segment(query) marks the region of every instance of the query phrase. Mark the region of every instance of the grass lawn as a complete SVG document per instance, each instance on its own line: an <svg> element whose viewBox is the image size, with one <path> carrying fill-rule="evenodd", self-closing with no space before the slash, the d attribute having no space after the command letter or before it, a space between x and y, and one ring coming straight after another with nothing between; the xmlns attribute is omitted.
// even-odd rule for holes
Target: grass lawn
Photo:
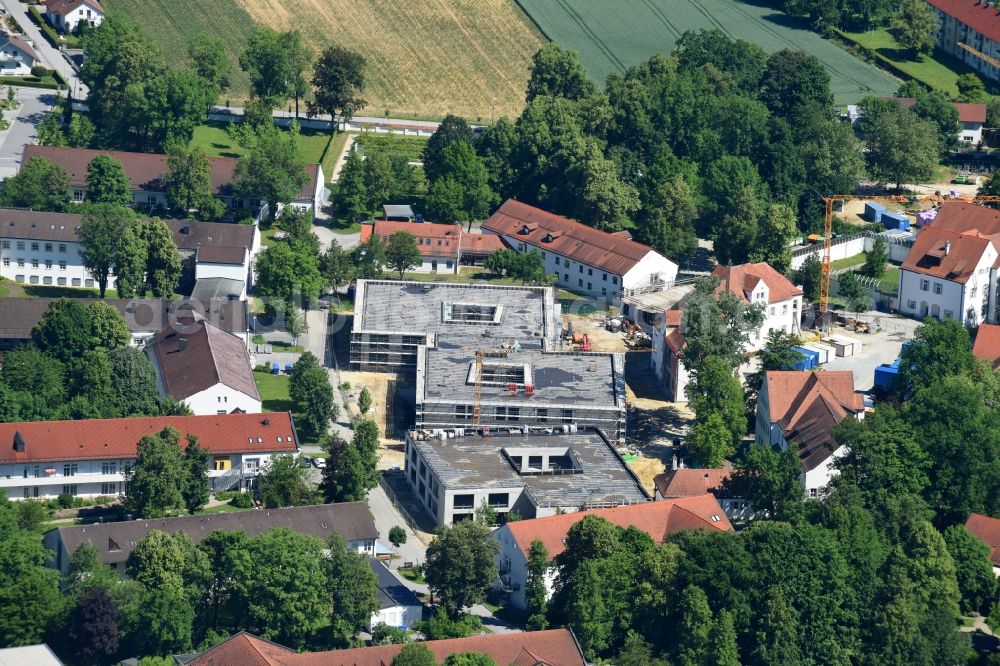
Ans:
<svg viewBox="0 0 1000 666"><path fill-rule="evenodd" d="M21 296L30 297L67 298L99 298L99 290L96 288L84 288L53 286L25 285L17 285L21 288ZM105 298L110 299L118 298L116 289L108 288L105 293Z"/></svg>
<svg viewBox="0 0 1000 666"><path fill-rule="evenodd" d="M356 145L360 145L367 155L378 153L387 153L391 158L400 155L404 156L410 161L422 161L422 156L428 137L406 136L395 134L377 134L370 132L357 133Z"/></svg>
<svg viewBox="0 0 1000 666"><path fill-rule="evenodd" d="M285 375L277 375L254 370L254 376L262 401L262 408L264 412L282 412L291 411L294 405L289 396L289 377Z"/></svg>
<svg viewBox="0 0 1000 666"><path fill-rule="evenodd" d="M830 262L831 270L833 270L853 267L863 265L865 261L865 253L859 253L859 254Z"/></svg>
<svg viewBox="0 0 1000 666"><path fill-rule="evenodd" d="M880 288L883 293L887 293L894 294L898 293L901 274L899 267L891 266L887 268L880 281Z"/></svg>
<svg viewBox="0 0 1000 666"><path fill-rule="evenodd" d="M958 60L940 51L935 51L933 55L920 54L915 61L907 50L902 49L891 34L885 28L868 32L854 33L838 31L842 37L874 53L876 57L890 64L913 78L950 95L957 95L956 79L962 74L973 71Z"/></svg>
<svg viewBox="0 0 1000 666"><path fill-rule="evenodd" d="M200 515L224 513L241 511L247 509L241 509L228 503L224 503L216 506L203 508L201 510L197 511L195 515Z"/></svg>
<svg viewBox="0 0 1000 666"><path fill-rule="evenodd" d="M246 151L240 146L230 139L223 123L212 123L196 127L192 138L191 145L200 147L208 157L223 157L238 158L244 155ZM298 146L300 154L307 163L319 163L330 140L330 133L304 129L299 133Z"/></svg>
<svg viewBox="0 0 1000 666"><path fill-rule="evenodd" d="M281 341L274 341L270 343L274 349L275 353L281 352L284 353L305 353L305 348L301 345L293 345L289 342Z"/></svg>
<svg viewBox="0 0 1000 666"><path fill-rule="evenodd" d="M398 569L398 573L407 580L420 584L425 584L426 581L422 574L420 569Z"/></svg>

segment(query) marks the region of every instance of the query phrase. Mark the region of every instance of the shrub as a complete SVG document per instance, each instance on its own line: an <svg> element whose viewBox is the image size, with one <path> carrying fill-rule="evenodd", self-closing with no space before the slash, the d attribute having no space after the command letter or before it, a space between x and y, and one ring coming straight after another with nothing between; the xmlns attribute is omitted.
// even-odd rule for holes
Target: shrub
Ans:
<svg viewBox="0 0 1000 666"><path fill-rule="evenodd" d="M31 75L40 79L41 77L45 76L48 72L47 68L40 65L36 65L31 68Z"/></svg>
<svg viewBox="0 0 1000 666"><path fill-rule="evenodd" d="M482 626L482 622L478 616L467 614L457 621L450 620L443 608L439 608L429 620L418 623L418 630L429 640L438 640L467 637L479 631Z"/></svg>
<svg viewBox="0 0 1000 666"><path fill-rule="evenodd" d="M253 505L251 494L247 492L237 492L232 498L229 503L233 506L239 508L251 508Z"/></svg>
<svg viewBox="0 0 1000 666"><path fill-rule="evenodd" d="M405 530L400 526L396 525L391 528L388 534L388 538L393 545L397 547L405 543L406 543L407 537Z"/></svg>
<svg viewBox="0 0 1000 666"><path fill-rule="evenodd" d="M240 493L233 491L222 491L214 493L215 499L219 501L228 501Z"/></svg>
<svg viewBox="0 0 1000 666"><path fill-rule="evenodd" d="M66 509L72 508L74 503L74 497L68 493L62 493L58 495L56 502L59 508Z"/></svg>
<svg viewBox="0 0 1000 666"><path fill-rule="evenodd" d="M401 644L406 642L406 632L395 627L390 626L383 623L378 623L372 630L372 644L375 645Z"/></svg>

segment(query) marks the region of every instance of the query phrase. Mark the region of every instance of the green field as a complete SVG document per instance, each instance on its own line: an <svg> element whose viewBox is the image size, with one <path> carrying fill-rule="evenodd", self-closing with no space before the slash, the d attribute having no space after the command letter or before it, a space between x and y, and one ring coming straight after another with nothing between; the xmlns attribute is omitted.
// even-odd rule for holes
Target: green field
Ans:
<svg viewBox="0 0 1000 666"><path fill-rule="evenodd" d="M223 124L208 124L197 127L193 134L191 145L200 147L208 157L225 157L238 158L243 156L246 151L229 137ZM324 174L328 177L332 174L332 170L337 154L334 150L326 151L331 138L328 132L313 130L301 130L298 141L298 146L300 154L307 164L322 163Z"/></svg>
<svg viewBox="0 0 1000 666"><path fill-rule="evenodd" d="M922 54L915 60L907 53L900 49L895 39L884 29L860 33L839 32L843 38L856 44L873 53L876 57L928 86L953 96L957 95L956 81L961 74L972 71L958 60L938 51L933 56Z"/></svg>
<svg viewBox="0 0 1000 666"><path fill-rule="evenodd" d="M254 377L262 402L262 408L264 412L281 412L292 411L294 404L289 397L289 375L274 375L268 372L254 370Z"/></svg>
<svg viewBox="0 0 1000 666"><path fill-rule="evenodd" d="M833 43L810 31L774 8L730 0L642 0L629 4L627 11L617 3L606 0L516 0L549 39L580 52L588 73L601 82L612 72L623 73L630 67L641 63L657 52L669 52L684 31L717 28L734 37L757 43L769 53L784 49L803 50L816 56L829 69L835 102L839 104L853 103L868 95L892 95L900 83L886 73L846 52Z"/></svg>
<svg viewBox="0 0 1000 666"><path fill-rule="evenodd" d="M379 134L363 132L358 134L355 143L363 147L366 156L378 152L386 152L391 158L400 155L405 156L410 161L421 161L423 157L423 152L427 142L427 137L403 136L396 134Z"/></svg>

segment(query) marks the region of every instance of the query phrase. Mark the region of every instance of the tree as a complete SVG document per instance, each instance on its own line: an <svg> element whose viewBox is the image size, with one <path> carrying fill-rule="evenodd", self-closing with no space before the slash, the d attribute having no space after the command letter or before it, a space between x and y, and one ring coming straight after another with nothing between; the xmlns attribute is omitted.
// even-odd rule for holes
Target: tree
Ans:
<svg viewBox="0 0 1000 666"><path fill-rule="evenodd" d="M869 299L867 292L861 284L857 274L852 271L848 271L837 276L837 293L846 300L848 309L859 311L867 308Z"/></svg>
<svg viewBox="0 0 1000 666"><path fill-rule="evenodd" d="M875 279L880 279L884 273L885 269L885 265L889 260L889 256L883 236L876 236L873 242L872 249L866 253L864 265L861 270L862 274Z"/></svg>
<svg viewBox="0 0 1000 666"><path fill-rule="evenodd" d="M221 38L205 34L201 34L195 37L188 45L188 56L195 72L220 92L225 92L229 87L232 64L225 41Z"/></svg>
<svg viewBox="0 0 1000 666"><path fill-rule="evenodd" d="M258 198L265 202L268 207L268 215L271 222L275 220L279 207L294 200L301 191L308 178L304 162L297 149L297 131L288 133L273 131L269 131L260 136L254 146L245 157L241 158L235 173L234 191L241 199Z"/></svg>
<svg viewBox="0 0 1000 666"><path fill-rule="evenodd" d="M299 116L299 102L309 91L309 82L306 77L306 72L312 65L315 55L312 50L303 42L301 31L293 30L280 35L279 40L287 66L289 93L293 96L296 121Z"/></svg>
<svg viewBox="0 0 1000 666"><path fill-rule="evenodd" d="M531 630L543 630L548 627L547 612L547 600L548 592L546 582L546 576L549 570L548 552L542 540L535 539L531 544L528 555L527 570L527 578L525 586L525 599L531 614L526 623L526 629Z"/></svg>
<svg viewBox="0 0 1000 666"><path fill-rule="evenodd" d="M637 229L644 240L656 250L665 256L677 259L691 255L697 248L697 238L693 223L697 216L697 209L693 191L683 175L677 174L671 179L665 181L655 190L652 200L643 207L643 220Z"/></svg>
<svg viewBox="0 0 1000 666"><path fill-rule="evenodd" d="M805 298L811 302L815 302L819 300L820 285L822 278L822 265L816 255L810 254L805 260L798 270L796 276L796 280L803 288Z"/></svg>
<svg viewBox="0 0 1000 666"><path fill-rule="evenodd" d="M168 200L172 208L185 216L195 209L216 208L208 159L200 147L189 147L179 143L173 143L168 151L167 158L168 167L166 192Z"/></svg>
<svg viewBox="0 0 1000 666"><path fill-rule="evenodd" d="M142 436L137 445L137 453L135 465L124 472L128 491L126 495L125 506L127 512L142 518L161 518L173 510L185 508L184 496L181 491L181 484L184 477L184 463L180 445L180 434L174 429L166 425L158 434Z"/></svg>
<svg viewBox="0 0 1000 666"><path fill-rule="evenodd" d="M397 525L390 528L388 537L391 543L398 548L400 546L406 543L407 539L406 531L400 526Z"/></svg>
<svg viewBox="0 0 1000 666"><path fill-rule="evenodd" d="M724 359L730 368L734 370L742 364L748 342L747 331L758 330L763 320L763 311L759 305L749 305L727 291L714 295L720 283L716 277L697 280L693 293L689 295L681 322L687 344L681 355L685 367L696 374L707 356L716 356Z"/></svg>
<svg viewBox="0 0 1000 666"><path fill-rule="evenodd" d="M463 521L451 526L442 526L437 530L435 539L428 548L425 566L425 577L430 588L439 597L442 608L452 620L458 620L464 608L482 601L495 576L495 558L499 550L499 545L492 537L491 530L475 521Z"/></svg>
<svg viewBox="0 0 1000 666"><path fill-rule="evenodd" d="M352 258L355 265L358 279L371 279L380 277L387 260L386 255L386 243L378 236L374 234L366 242L356 246L352 252Z"/></svg>
<svg viewBox="0 0 1000 666"><path fill-rule="evenodd" d="M753 654L756 663L767 664L778 666L792 666L801 662L802 656L798 648L797 639L799 625L793 609L780 588L776 588L767 592L764 598L765 605L758 621L754 634L754 645Z"/></svg>
<svg viewBox="0 0 1000 666"><path fill-rule="evenodd" d="M98 155L88 164L86 179L86 196L88 202L130 206L134 201L131 186L122 164L109 155Z"/></svg>
<svg viewBox="0 0 1000 666"><path fill-rule="evenodd" d="M91 208L84 216L80 227L79 234L82 246L81 257L84 266L97 280L101 299L105 295L110 275L113 271L118 274L116 267L119 262L123 236L132 216L128 210L114 205L99 205Z"/></svg>
<svg viewBox="0 0 1000 666"><path fill-rule="evenodd" d="M774 451L770 446L755 445L749 447L737 462L732 476L734 492L739 496L744 498L757 510L779 519L787 513L791 505L802 499L803 491L799 478L801 470L796 451L792 447L780 452Z"/></svg>
<svg viewBox="0 0 1000 666"><path fill-rule="evenodd" d="M724 460L731 456L735 451L733 443L734 436L727 426L721 414L717 412L710 412L705 416L700 418L695 424L688 442L688 450L702 465L708 468L716 468L721 466Z"/></svg>
<svg viewBox="0 0 1000 666"><path fill-rule="evenodd" d="M266 508L277 508L306 505L316 503L316 492L306 478L307 471L301 466L296 458L289 454L273 455L264 469L257 478L257 485L261 501Z"/></svg>
<svg viewBox="0 0 1000 666"><path fill-rule="evenodd" d="M90 321L91 337L90 347L104 349L109 351L130 345L132 341L132 335L127 323L122 315L116 308L101 301L95 301L87 306L86 318Z"/></svg>
<svg viewBox="0 0 1000 666"><path fill-rule="evenodd" d="M795 211L785 204L776 203L770 205L760 222L757 237L758 243L756 251L760 259L770 264L773 268L781 273L785 273L791 266L791 242L797 231L797 217Z"/></svg>
<svg viewBox="0 0 1000 666"><path fill-rule="evenodd" d="M865 120L865 141L868 149L865 157L872 179L884 183L895 183L898 189L903 183L918 182L930 178L938 163L940 152L939 129L932 123L922 119L908 109L890 101L893 106L889 111L875 114L874 118ZM873 104L866 99L861 103L866 115ZM919 4L919 0L913 0L912 4Z"/></svg>
<svg viewBox="0 0 1000 666"><path fill-rule="evenodd" d="M750 187L744 189L737 193L734 203L737 209L723 215L721 226L716 235L714 250L720 264L731 265L745 263L752 258L751 253L761 244L758 238L761 234L759 227L759 203Z"/></svg>
<svg viewBox="0 0 1000 666"><path fill-rule="evenodd" d="M281 312L290 304L301 302L305 308L319 297L323 281L319 271L319 258L303 244L282 241L273 244L258 256L255 262L258 295L268 300L270 305Z"/></svg>
<svg viewBox="0 0 1000 666"><path fill-rule="evenodd" d="M366 206L367 211L378 210L389 199L394 187L394 175L390 156L385 152L380 151L367 156L363 163L363 171L367 199Z"/></svg>
<svg viewBox="0 0 1000 666"><path fill-rule="evenodd" d="M950 525L943 533L944 541L955 565L957 583L961 594L960 607L963 613L977 612L984 613L994 598L997 585L996 578L993 574L989 547L969 532L964 525Z"/></svg>
<svg viewBox="0 0 1000 666"><path fill-rule="evenodd" d="M372 397L367 387L363 387L359 395L358 402L359 410L363 416L369 411L372 405Z"/></svg>
<svg viewBox="0 0 1000 666"><path fill-rule="evenodd" d="M245 50L240 54L239 64L242 70L247 73L250 81L250 91L252 96L271 108L282 105L290 93L291 66L289 55L286 51L282 33L270 28L259 28L250 35Z"/></svg>
<svg viewBox="0 0 1000 666"><path fill-rule="evenodd" d="M698 422L705 422L712 413L719 416L720 421L705 431L705 435L719 430L719 424L729 433L729 446L721 450L713 451L724 458L732 454L745 432L746 422L742 389L731 368L723 358L711 355L704 358L701 366L687 390L689 401L697 416ZM709 460L716 461L717 457L713 454L702 460L705 467L718 467L722 459L713 465ZM705 452L714 450L708 448Z"/></svg>
<svg viewBox="0 0 1000 666"><path fill-rule="evenodd" d="M389 238L386 248L387 267L399 272L400 280L406 271L419 266L421 261L421 254L414 235L406 232L400 231L392 234Z"/></svg>
<svg viewBox="0 0 1000 666"><path fill-rule="evenodd" d="M67 393L66 367L58 359L32 348L6 352L0 376L2 383L13 395L17 401L20 418L28 420L50 420L65 400Z"/></svg>
<svg viewBox="0 0 1000 666"><path fill-rule="evenodd" d="M939 27L940 22L935 13L927 4L918 0L906 0L902 5L899 12L891 25L890 32L899 44L910 49L915 56L922 53L930 53L933 49L936 42L934 34Z"/></svg>
<svg viewBox="0 0 1000 666"><path fill-rule="evenodd" d="M74 599L80 599L89 592L95 589L107 589L112 587L119 579L117 575L111 568L100 561L99 555L95 547L88 543L83 543L70 556L70 563L67 575L63 578L63 583L69 596Z"/></svg>
<svg viewBox="0 0 1000 666"><path fill-rule="evenodd" d="M368 103L361 97L365 84L365 71L367 63L364 57L357 52L332 44L322 51L314 66L312 80L314 100L307 101L308 115L313 117L320 113L329 114L333 120L349 121L354 113L362 109ZM334 121L331 126L336 130L338 124Z"/></svg>
<svg viewBox="0 0 1000 666"><path fill-rule="evenodd" d="M392 660L390 666L437 666L437 662L434 655L427 646L421 643L407 643L401 650Z"/></svg>
<svg viewBox="0 0 1000 666"><path fill-rule="evenodd" d="M365 556L349 549L345 540L335 532L328 543L330 555L327 566L328 587L332 592L332 602L331 629L338 645L347 646L358 631L368 629L373 614L379 610L379 604L377 600L377 579Z"/></svg>
<svg viewBox="0 0 1000 666"><path fill-rule="evenodd" d="M148 357L141 351L133 347L129 346L108 351L108 359L112 367L113 389L115 404L120 406L124 415L160 415L160 395L157 386L156 371Z"/></svg>
<svg viewBox="0 0 1000 666"><path fill-rule="evenodd" d="M710 634L713 627L713 619L706 595L699 587L689 585L681 592L679 612L680 616L678 641L675 649L677 654L676 663L680 666L697 666L707 662Z"/></svg>
<svg viewBox="0 0 1000 666"><path fill-rule="evenodd" d="M189 514L193 515L208 502L211 486L208 474L209 455L207 450L199 445L196 437L189 434L187 447L184 452L181 492L185 506Z"/></svg>
<svg viewBox="0 0 1000 666"><path fill-rule="evenodd" d="M464 118L449 114L442 121L425 145L422 157L426 177L431 184L444 174L444 160L443 155L446 148L454 142L464 142L470 145L475 141L472 130Z"/></svg>
<svg viewBox="0 0 1000 666"><path fill-rule="evenodd" d="M815 104L824 110L832 108L833 98L830 88L830 75L818 58L804 51L794 51L786 49L774 53L769 56L761 81L760 99L775 115L787 118L792 117L803 107L809 104Z"/></svg>
<svg viewBox="0 0 1000 666"><path fill-rule="evenodd" d="M496 196L489 187L489 178L482 160L477 154L469 142L457 140L449 143L441 151L435 177L428 191L427 200L427 209L430 216L442 222L462 221L486 218L489 213L490 208L496 201Z"/></svg>
<svg viewBox="0 0 1000 666"><path fill-rule="evenodd" d="M709 648L707 661L715 666L741 666L738 643L732 613L724 609L719 611L716 620L709 637Z"/></svg>
<svg viewBox="0 0 1000 666"><path fill-rule="evenodd" d="M1000 196L1000 174L995 170L990 176L979 188L977 192L977 196ZM979 205L990 207L996 209L1000 208L1000 202L994 201L992 202L983 202ZM1000 97L997 98L999 104L1000 102Z"/></svg>
<svg viewBox="0 0 1000 666"><path fill-rule="evenodd" d="M118 609L104 588L94 588L85 593L77 602L73 612L72 622L68 634L68 638L77 656L87 663L106 663L117 653L119 645L118 630Z"/></svg>
<svg viewBox="0 0 1000 666"><path fill-rule="evenodd" d="M964 373L972 366L973 360L971 343L968 332L959 322L952 320L940 321L928 318L916 332L914 340L901 352L897 387L901 396L912 396L918 389L932 385L938 378Z"/></svg>
<svg viewBox="0 0 1000 666"><path fill-rule="evenodd" d="M73 299L61 299L51 303L35 326L32 331L32 340L40 350L64 362L80 357L86 351L90 349L92 337L91 324L87 309L80 301Z"/></svg>
<svg viewBox="0 0 1000 666"><path fill-rule="evenodd" d="M718 29L685 32L678 41L676 55L682 68L689 71L703 68L707 65L712 65L718 70L729 75L737 89L748 92L756 93L767 64L767 54L759 45L743 40L735 39Z"/></svg>
<svg viewBox="0 0 1000 666"><path fill-rule="evenodd" d="M122 235L116 240L114 260L115 287L120 298L132 298L143 296L146 290L146 270L148 255L148 248L143 232L143 223L138 220L131 218L126 220L122 229Z"/></svg>
<svg viewBox="0 0 1000 666"><path fill-rule="evenodd" d="M595 92L595 86L583 66L578 52L565 49L553 42L545 45L534 54L527 90L526 101L530 103L535 97L542 96L561 97L576 101L592 96Z"/></svg>
<svg viewBox="0 0 1000 666"><path fill-rule="evenodd" d="M328 455L327 464L323 471L323 479L320 488L327 502L363 501L368 491L378 484L377 464L378 460L377 448L378 444L377 437L374 446L367 444L359 446L362 439L356 435L350 445L334 432L324 441L323 446ZM361 423L372 423L366 420Z"/></svg>
<svg viewBox="0 0 1000 666"><path fill-rule="evenodd" d="M916 96L916 101L912 108L913 112L921 118L935 123L939 129L940 145L946 149L954 148L957 143L960 127L958 122L959 118L959 112L945 94L940 91L922 92Z"/></svg>
<svg viewBox="0 0 1000 666"><path fill-rule="evenodd" d="M334 239L321 258L320 265L320 272L330 289L336 292L351 282L354 278L355 270L350 254L344 251Z"/></svg>
<svg viewBox="0 0 1000 666"><path fill-rule="evenodd" d="M67 173L61 166L41 157L32 157L22 165L17 174L10 176L4 180L4 186L0 194L0 205L13 208L28 208L32 210L59 212L66 210L72 200L72 194Z"/></svg>
<svg viewBox="0 0 1000 666"><path fill-rule="evenodd" d="M956 82L960 98L965 102L970 103L982 103L987 98L985 87L981 79L975 73L969 72L959 76Z"/></svg>
<svg viewBox="0 0 1000 666"><path fill-rule="evenodd" d="M291 399L295 402L300 416L298 420L299 428L305 438L312 441L320 439L329 429L331 420L336 418L339 411L334 400L333 389L325 368L312 368L304 372L296 379L290 382L289 391Z"/></svg>
<svg viewBox="0 0 1000 666"><path fill-rule="evenodd" d="M293 304L286 309L285 318L285 329L292 337L292 344L297 345L299 336L308 331L308 324L303 312Z"/></svg>
<svg viewBox="0 0 1000 666"><path fill-rule="evenodd" d="M487 654L475 652L467 652L465 653L454 653L448 656L444 662L445 666L497 666L496 662Z"/></svg>
<svg viewBox="0 0 1000 666"><path fill-rule="evenodd" d="M144 294L147 286L155 298L169 299L175 292L179 283L182 270L179 254L171 232L164 222L157 218L149 218L141 221L140 232L146 250L144 271L145 283L141 290Z"/></svg>
<svg viewBox="0 0 1000 666"><path fill-rule="evenodd" d="M60 122L60 113L55 109L44 114L36 129L38 145L61 147L66 145L66 137Z"/></svg>

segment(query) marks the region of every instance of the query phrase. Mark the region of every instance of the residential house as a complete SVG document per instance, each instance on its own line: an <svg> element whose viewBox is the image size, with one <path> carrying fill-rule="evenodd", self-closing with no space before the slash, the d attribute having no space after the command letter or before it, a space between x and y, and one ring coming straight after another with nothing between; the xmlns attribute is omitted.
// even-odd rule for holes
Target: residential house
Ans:
<svg viewBox="0 0 1000 666"><path fill-rule="evenodd" d="M761 388L756 407L755 443L785 450L792 444L796 445L802 471L800 479L808 498L822 497L829 482L836 474L833 462L847 451L830 434L833 427L848 418L864 419L863 396L854 390L853 371L815 371L769 371Z"/></svg>
<svg viewBox="0 0 1000 666"><path fill-rule="evenodd" d="M373 235L380 237L386 243L394 233L401 232L410 234L415 237L421 257L421 264L410 269L412 272L458 274L461 255L461 240L463 233L462 224L443 224L381 220L361 225L360 243L364 243Z"/></svg>
<svg viewBox="0 0 1000 666"><path fill-rule="evenodd" d="M966 529L974 536L984 543L990 549L990 559L993 566L993 571L996 576L1000 576L1000 519L976 513L970 513L965 525Z"/></svg>
<svg viewBox="0 0 1000 666"><path fill-rule="evenodd" d="M40 666L63 666L63 662L54 654L47 644L39 644L5 648L0 649L0 666L19 666L23 665Z"/></svg>
<svg viewBox="0 0 1000 666"><path fill-rule="evenodd" d="M220 298L246 300L247 291L253 284L255 260L262 248L260 229L255 223L251 225L208 222L196 222L189 220L165 220L185 267L183 282L189 283L192 277L194 281L192 297L204 301Z"/></svg>
<svg viewBox="0 0 1000 666"><path fill-rule="evenodd" d="M412 629L416 623L422 620L423 606L416 594L411 590L384 565L373 557L369 557L368 562L376 578L376 597L379 604L379 610L373 614L369 624L369 632L378 624L382 624L403 629Z"/></svg>
<svg viewBox="0 0 1000 666"><path fill-rule="evenodd" d="M118 310L125 320L132 334L133 346L144 347L154 335L172 322L194 316L202 318L226 332L240 339L245 346L249 346L248 314L246 301L223 299L204 301L193 299L177 300L155 299L111 299L81 298L76 300L87 307L98 300ZM11 349L31 342L32 330L52 303L60 299L45 297L20 298L16 297L0 297L0 350Z"/></svg>
<svg viewBox="0 0 1000 666"><path fill-rule="evenodd" d="M23 76L30 75L32 68L40 64L40 59L30 42L21 36L5 33L0 36L0 73L4 76Z"/></svg>
<svg viewBox="0 0 1000 666"><path fill-rule="evenodd" d="M483 265L487 257L495 252L507 248L500 237L494 234L486 233L463 233L460 240L461 254L460 259L462 264L469 265Z"/></svg>
<svg viewBox="0 0 1000 666"><path fill-rule="evenodd" d="M10 499L52 499L61 494L85 497L116 496L124 492L123 471L135 463L138 441L144 436L158 433L166 427L172 427L184 438L192 434L209 453L209 476L214 490L251 489L260 467L269 461L272 455L298 452L298 442L290 413L275 412L264 415L236 413L221 415L148 417L0 423L0 489Z"/></svg>
<svg viewBox="0 0 1000 666"><path fill-rule="evenodd" d="M538 539L545 545L550 563L567 548L565 541L570 529L587 515L597 516L623 528L634 527L648 534L656 544L663 543L669 535L685 530L698 529L733 531L732 525L714 496L706 494L697 496L551 516L507 523L493 533L500 545L500 552L497 559L500 573L500 587L509 594L510 603L517 608L526 608L525 589L527 579L528 557L532 543ZM557 571L553 564L545 578L550 595Z"/></svg>
<svg viewBox="0 0 1000 666"><path fill-rule="evenodd" d="M105 151L77 148L29 145L25 147L22 164L34 157L42 157L62 166L68 174L74 201L81 202L86 199L86 175L89 162L99 155L107 155L121 163L129 180L133 194L135 207L145 210L165 209L168 205L166 187L169 168L166 155L159 154L118 151ZM213 193L232 210L240 209L257 210L261 202L257 199L239 199L234 192L235 173L239 160L235 158L211 157L208 160ZM319 211L328 194L321 164L306 164L307 180L298 194L289 205L302 210L313 212Z"/></svg>
<svg viewBox="0 0 1000 666"><path fill-rule="evenodd" d="M48 564L65 574L68 570L70 559L79 547L86 544L94 547L101 562L123 573L127 561L139 541L154 530L170 534L182 532L188 534L195 545L215 531L240 531L252 537L278 527L284 527L299 533L328 541L335 533L345 540L349 549L365 555L373 555L378 534L366 502L348 502L342 503L260 510L254 510L154 519L145 519L60 527L45 533L44 541L54 556Z"/></svg>
<svg viewBox="0 0 1000 666"><path fill-rule="evenodd" d="M727 464L726 468L710 469L696 469L681 466L654 477L654 500L685 498L710 494L714 496L730 519L747 519L752 512L746 499L733 495L730 479L732 468Z"/></svg>
<svg viewBox="0 0 1000 666"><path fill-rule="evenodd" d="M58 30L69 33L78 32L80 28L86 27L93 28L99 26L103 21L105 14L104 7L96 0L45 0L43 15L50 24Z"/></svg>
<svg viewBox="0 0 1000 666"><path fill-rule="evenodd" d="M224 414L236 411L254 414L262 412L261 400L253 373L253 369L245 342L193 313L189 316L176 319L156 334L146 348L146 352L156 370L161 395L183 403L197 415Z"/></svg>
<svg viewBox="0 0 1000 666"><path fill-rule="evenodd" d="M984 0L927 0L940 21L935 31L938 48L961 61L987 79L1000 80L1000 71L994 63L1000 59L1000 17L995 3Z"/></svg>
<svg viewBox="0 0 1000 666"><path fill-rule="evenodd" d="M84 266L79 231L83 218L81 214L44 212L0 208L0 276L18 283L33 285L95 288L96 280ZM170 230L184 268L181 285L224 275L239 283L235 293L244 297L252 276L252 263L261 246L259 230L256 225L245 225L177 220L163 220ZM197 254L201 249L204 266L199 267ZM233 265L236 255L242 256L240 267ZM228 263L219 266L223 252ZM108 286L114 288L114 279L112 275ZM208 300L214 296L210 295L198 300Z"/></svg>
<svg viewBox="0 0 1000 666"><path fill-rule="evenodd" d="M607 233L575 221L514 200L509 198L482 226L483 231L499 235L507 246L519 252L535 250L540 253L546 274L554 275L556 286L620 307L623 296L650 291L661 291L671 287L676 279L678 266L649 247L633 240L624 233Z"/></svg>
<svg viewBox="0 0 1000 666"><path fill-rule="evenodd" d="M414 493L436 524L446 525L473 517L476 509L486 503L503 521L512 511L523 518L533 518L567 512L646 502L650 499L639 479L601 431L593 428L554 428L550 426L506 435L501 428L485 437L470 430L412 431L406 434L404 473Z"/></svg>
<svg viewBox="0 0 1000 666"><path fill-rule="evenodd" d="M760 306L763 310L764 318L760 327L748 333L747 351L757 351L763 348L771 331L777 330L796 335L801 329L803 290L765 262L730 266L717 266L710 275L720 280L717 293L729 292L746 304ZM652 352L650 356L651 367L666 389L670 399L676 402L687 402L686 387L690 376L680 359L685 343L682 327L684 299L667 310L652 332Z"/></svg>
<svg viewBox="0 0 1000 666"><path fill-rule="evenodd" d="M492 634L484 633L473 637L420 642L430 650L436 663L443 663L452 654L476 653L486 655L497 664L517 666L586 666L587 662L575 637L569 628L539 631ZM382 645L321 652L300 653L241 631L222 643L186 662L187 666L230 666L238 664L262 666L389 666L404 647L402 644Z"/></svg>
<svg viewBox="0 0 1000 666"><path fill-rule="evenodd" d="M986 120L987 108L986 104L952 103L958 114L958 121L960 129L958 139L962 144L977 146L983 141L983 130ZM916 103L916 98L902 97L891 98L907 108L913 107Z"/></svg>
<svg viewBox="0 0 1000 666"><path fill-rule="evenodd" d="M972 351L974 356L986 362L994 369L1000 369L1000 325L990 324L985 323L980 325L976 333Z"/></svg>

